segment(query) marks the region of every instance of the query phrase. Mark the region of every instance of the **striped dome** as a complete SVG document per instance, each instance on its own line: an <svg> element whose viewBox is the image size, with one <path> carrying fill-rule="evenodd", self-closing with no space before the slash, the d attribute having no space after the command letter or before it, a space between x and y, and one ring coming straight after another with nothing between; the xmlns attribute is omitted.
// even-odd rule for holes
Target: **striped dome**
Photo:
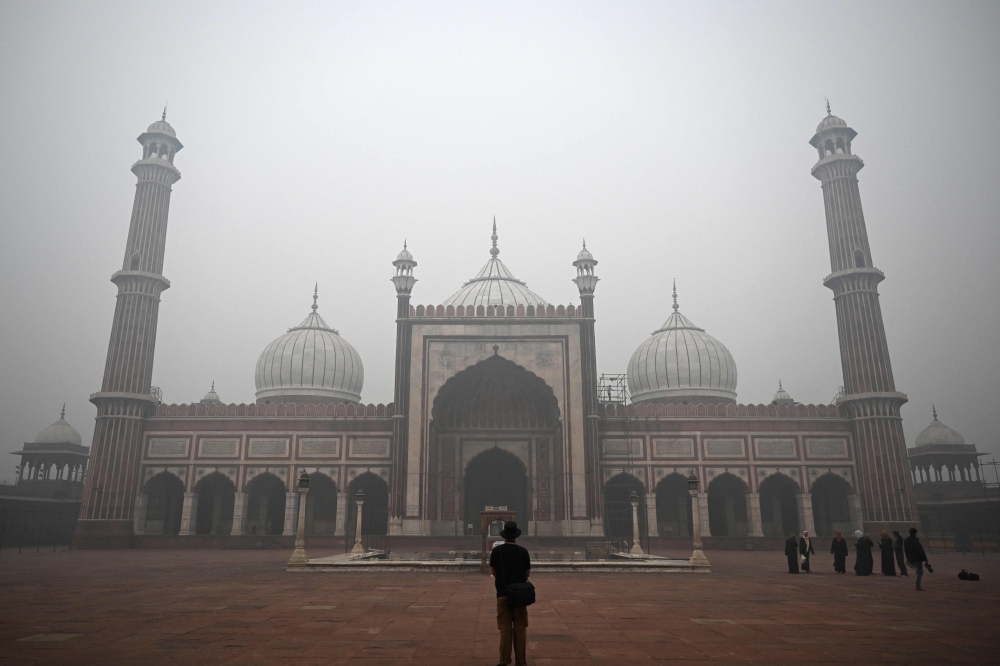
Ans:
<svg viewBox="0 0 1000 666"><path fill-rule="evenodd" d="M695 325L678 311L675 290L674 295L674 311L662 326L634 352L629 363L627 377L631 397L634 402L653 401L671 403L730 403L736 401L737 371L735 362L727 347Z"/></svg>
<svg viewBox="0 0 1000 666"><path fill-rule="evenodd" d="M337 331L331 328L316 311L317 306L314 301L313 310L303 322L269 344L261 354L257 362L255 378L257 400L276 402L296 401L331 402L360 402L364 378L363 366L360 357L352 345L342 338Z"/></svg>
<svg viewBox="0 0 1000 666"><path fill-rule="evenodd" d="M524 282L516 278L498 257L496 224L494 219L492 239L493 245L490 251L491 257L476 276L464 284L462 288L444 302L444 306L493 306L523 305L546 306L548 302L527 287Z"/></svg>

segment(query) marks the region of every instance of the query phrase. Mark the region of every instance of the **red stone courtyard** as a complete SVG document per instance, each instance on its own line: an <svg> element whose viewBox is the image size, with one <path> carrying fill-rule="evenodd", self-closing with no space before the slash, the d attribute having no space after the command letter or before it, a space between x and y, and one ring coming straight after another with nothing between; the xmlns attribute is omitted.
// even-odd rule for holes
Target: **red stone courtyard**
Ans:
<svg viewBox="0 0 1000 666"><path fill-rule="evenodd" d="M0 556L0 664L169 664L173 666L203 664L353 664L496 664L495 593L490 579L477 574L287 574L284 569L287 551L145 550L18 553L5 549ZM912 579L834 575L828 555L817 556L813 574L787 575L781 552L707 552L715 570L711 575L671 574L541 574L534 578L540 601L530 609L529 664L729 664L789 662L888 663L1000 663L1000 562L995 555L931 555L936 572L925 576L926 593L915 593ZM982 574L980 583L961 582L955 575L963 567Z"/></svg>

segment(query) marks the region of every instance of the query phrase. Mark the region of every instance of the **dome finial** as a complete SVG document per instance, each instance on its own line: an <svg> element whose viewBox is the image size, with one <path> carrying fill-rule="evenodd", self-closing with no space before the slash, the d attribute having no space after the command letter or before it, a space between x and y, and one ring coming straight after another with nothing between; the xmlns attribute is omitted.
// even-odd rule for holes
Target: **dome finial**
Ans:
<svg viewBox="0 0 1000 666"><path fill-rule="evenodd" d="M313 303L311 307L312 311L315 312L318 310L317 300L318 302L318 282L316 282L314 288Z"/></svg>
<svg viewBox="0 0 1000 666"><path fill-rule="evenodd" d="M826 108L828 116L832 115L830 104L828 97L824 99L826 99Z"/></svg>
<svg viewBox="0 0 1000 666"><path fill-rule="evenodd" d="M584 237L582 244L583 244L583 248L585 251L586 247L586 242Z"/></svg>
<svg viewBox="0 0 1000 666"><path fill-rule="evenodd" d="M497 236L496 220L494 215L493 226L493 230L491 238L492 242L492 247L490 251L491 256L495 257L499 255L499 250L497 246L498 234Z"/></svg>
<svg viewBox="0 0 1000 666"><path fill-rule="evenodd" d="M782 382L779 378L779 391L783 390L782 383Z"/></svg>
<svg viewBox="0 0 1000 666"><path fill-rule="evenodd" d="M65 415L65 403L63 403L61 412L60 417L60 419L64 419Z"/></svg>
<svg viewBox="0 0 1000 666"><path fill-rule="evenodd" d="M165 105L163 111L161 118L161 120L165 122L166 118L167 109L167 105Z"/></svg>
<svg viewBox="0 0 1000 666"><path fill-rule="evenodd" d="M936 420L938 419L936 411L936 406L934 405L932 405L932 411L933 419Z"/></svg>
<svg viewBox="0 0 1000 666"><path fill-rule="evenodd" d="M215 392L214 384L214 380L213 378L211 385L211 391Z"/></svg>
<svg viewBox="0 0 1000 666"><path fill-rule="evenodd" d="M676 278L674 278L673 283L673 290L672 294L673 302L672 309L676 312L680 309L677 301Z"/></svg>

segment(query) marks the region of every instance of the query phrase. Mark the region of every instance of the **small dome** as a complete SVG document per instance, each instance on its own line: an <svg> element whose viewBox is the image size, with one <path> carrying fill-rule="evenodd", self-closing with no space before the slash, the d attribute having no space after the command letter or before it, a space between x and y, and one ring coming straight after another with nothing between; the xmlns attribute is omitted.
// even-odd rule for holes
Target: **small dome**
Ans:
<svg viewBox="0 0 1000 666"><path fill-rule="evenodd" d="M960 446L965 445L965 441L961 434L941 423L937 418L936 409L933 409L933 422L916 437L915 446L919 447L931 445Z"/></svg>
<svg viewBox="0 0 1000 666"><path fill-rule="evenodd" d="M627 379L632 400L636 402L651 401L670 403L731 403L736 401L737 371L735 362L727 347L695 325L679 312L674 289L673 312L663 326L652 334L633 354L628 366Z"/></svg>
<svg viewBox="0 0 1000 666"><path fill-rule="evenodd" d="M772 404L794 404L797 402L783 389L780 379L779 382L779 388L773 397Z"/></svg>
<svg viewBox="0 0 1000 666"><path fill-rule="evenodd" d="M847 127L847 123L839 117L830 114L821 121L821 123L817 126L816 133L819 133L831 128L838 127Z"/></svg>
<svg viewBox="0 0 1000 666"><path fill-rule="evenodd" d="M176 134L172 126L164 120L156 121L147 128L147 133L161 133L176 138Z"/></svg>
<svg viewBox="0 0 1000 666"><path fill-rule="evenodd" d="M593 256L586 247L585 240L583 243L583 247L576 259L576 261L595 261Z"/></svg>
<svg viewBox="0 0 1000 666"><path fill-rule="evenodd" d="M314 293L313 312L301 323L269 344L259 357L255 374L256 400L269 400L273 402L298 401L327 402L360 402L364 378L363 366L360 357L352 345L342 338L337 331L329 327L317 311L316 298Z"/></svg>
<svg viewBox="0 0 1000 666"><path fill-rule="evenodd" d="M393 265L398 265L399 262L410 262L416 265L412 254L408 251L406 242L404 240L404 247L402 251L397 255L396 259L393 263Z"/></svg>
<svg viewBox="0 0 1000 666"><path fill-rule="evenodd" d="M34 440L34 443L46 443L50 444L67 443L78 445L82 445L82 439L78 431L65 421L64 417L65 411L65 406L59 419L55 422L38 433Z"/></svg>
<svg viewBox="0 0 1000 666"><path fill-rule="evenodd" d="M221 403L220 398L214 387L214 382L213 380L210 391L206 393L204 397L201 399L201 403L206 404L216 404Z"/></svg>
<svg viewBox="0 0 1000 666"><path fill-rule="evenodd" d="M491 257L476 276L464 284L462 288L444 302L443 306L495 306L522 305L547 306L548 302L528 288L526 284L516 278L498 257L497 237L495 223L492 237L493 245L490 251Z"/></svg>

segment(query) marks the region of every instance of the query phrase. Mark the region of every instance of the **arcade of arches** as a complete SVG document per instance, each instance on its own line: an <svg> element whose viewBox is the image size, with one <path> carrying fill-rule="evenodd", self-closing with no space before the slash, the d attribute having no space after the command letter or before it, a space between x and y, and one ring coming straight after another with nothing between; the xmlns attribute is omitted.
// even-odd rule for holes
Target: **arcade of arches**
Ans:
<svg viewBox="0 0 1000 666"><path fill-rule="evenodd" d="M490 357L456 374L443 385L434 400L430 428L431 440L427 498L432 534L478 533L479 513L487 507L504 507L516 513L527 534L559 534L558 521L564 520L562 433L558 403L552 390L541 378L496 353Z"/></svg>

